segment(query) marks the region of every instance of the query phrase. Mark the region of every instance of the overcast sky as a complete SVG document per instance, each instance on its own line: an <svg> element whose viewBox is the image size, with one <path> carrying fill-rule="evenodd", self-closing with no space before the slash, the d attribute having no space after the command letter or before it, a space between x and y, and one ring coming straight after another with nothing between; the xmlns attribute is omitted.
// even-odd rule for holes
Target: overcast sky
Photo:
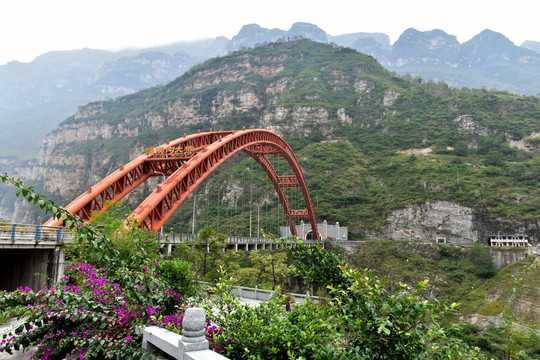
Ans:
<svg viewBox="0 0 540 360"><path fill-rule="evenodd" d="M0 0L0 33L1 39L0 64L15 60L23 62L31 61L38 55L49 51L87 48L115 50L130 47L144 47L182 41L221 36L232 38L245 24L256 23L264 27L288 30L294 22L309 22L317 25L331 35L358 32L381 32L389 34L392 44L409 26L421 31L441 29L457 38L462 44L486 28L502 33L517 45L526 40L540 41L540 0L515 0L509 1L487 0L336 0L272 0L268 1L252 0Z"/></svg>

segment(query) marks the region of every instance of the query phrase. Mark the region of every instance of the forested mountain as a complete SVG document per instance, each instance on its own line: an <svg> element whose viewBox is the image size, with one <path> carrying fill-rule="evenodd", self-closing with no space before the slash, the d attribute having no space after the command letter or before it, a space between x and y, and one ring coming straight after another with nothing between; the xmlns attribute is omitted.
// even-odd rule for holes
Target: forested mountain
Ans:
<svg viewBox="0 0 540 360"><path fill-rule="evenodd" d="M212 57L260 44L289 39L306 38L319 42L330 43L352 48L375 57L385 67L400 74L410 74L414 77L419 76L425 80L443 81L453 87L483 88L505 90L520 94L533 95L540 93L540 56L537 42L531 41L524 43L522 47L516 46L501 34L486 30L464 44L459 44L455 37L438 30L423 32L412 29L406 30L395 44L391 45L389 37L381 33L355 33L332 36L315 25L307 23L295 23L289 30L266 29L254 24L246 25L230 40L223 37L186 43L179 43L153 48L113 52L87 49L68 51L55 51L40 56L30 63L13 62L0 67L0 127L0 161L7 166L37 157L39 143L47 133L55 129L61 121L75 112L78 106L96 100L125 95L173 80L192 66Z"/></svg>
<svg viewBox="0 0 540 360"><path fill-rule="evenodd" d="M91 103L66 120L44 142L38 165L26 174L37 181L44 192L66 203L114 169L150 147L198 130L220 129L265 128L282 134L294 148L305 172L319 220L337 221L348 227L352 238L396 238L432 240L439 235L457 243L486 242L488 234L502 232L527 233L535 243L540 237L539 211L540 146L540 102L538 98L488 90L453 89L444 83L424 82L417 78L399 76L386 70L373 58L350 49L306 40L296 40L265 45L209 60L193 68L173 82L112 100ZM240 183L224 170L206 189L210 204L223 204L222 215L235 204L229 200L233 192L237 200L252 193L253 186L262 198L257 203L267 208L276 205L267 201L274 192L263 174L250 185ZM232 172L239 176L250 171L245 162L239 162ZM247 222L247 217L238 215L239 222ZM176 230L179 218L171 219ZM225 188L218 193L216 183Z"/></svg>

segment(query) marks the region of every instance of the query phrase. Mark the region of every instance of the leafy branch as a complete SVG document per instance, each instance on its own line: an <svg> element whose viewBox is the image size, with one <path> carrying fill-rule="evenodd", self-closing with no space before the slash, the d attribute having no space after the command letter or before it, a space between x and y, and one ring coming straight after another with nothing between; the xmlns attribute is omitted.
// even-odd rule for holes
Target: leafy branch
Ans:
<svg viewBox="0 0 540 360"><path fill-rule="evenodd" d="M71 213L63 207L56 205L53 201L48 199L45 195L37 193L32 186L27 186L20 178L16 178L4 173L0 178L3 183L7 183L17 188L14 195L24 197L30 203L38 206L47 213L52 213L54 219L61 219L65 227L75 232L79 244L89 244L98 252L94 255L107 261L119 256L118 252L114 247L106 236L100 232L91 224L82 220L78 215ZM83 261L86 259L80 259Z"/></svg>

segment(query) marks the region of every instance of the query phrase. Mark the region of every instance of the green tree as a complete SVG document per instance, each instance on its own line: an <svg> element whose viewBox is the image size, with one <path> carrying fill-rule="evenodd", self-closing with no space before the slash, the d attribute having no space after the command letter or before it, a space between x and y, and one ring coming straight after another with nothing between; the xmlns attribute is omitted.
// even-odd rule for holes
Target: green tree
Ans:
<svg viewBox="0 0 540 360"><path fill-rule="evenodd" d="M177 246L172 255L174 258L191 262L199 279L205 279L205 278L211 267L218 266L217 261L224 256L224 252L226 248L225 234L216 233L216 231L210 228L206 227L201 229L194 240L188 241Z"/></svg>
<svg viewBox="0 0 540 360"><path fill-rule="evenodd" d="M472 247L470 253L470 258L474 274L482 278L488 278L493 277L496 273L493 260L489 252L490 251L478 243L474 243Z"/></svg>
<svg viewBox="0 0 540 360"><path fill-rule="evenodd" d="M270 250L268 251L254 251L250 252L249 256L254 268L257 270L256 284L264 286L268 284L274 291L277 286L285 281L289 272L286 262L286 255L283 251L277 250Z"/></svg>
<svg viewBox="0 0 540 360"><path fill-rule="evenodd" d="M455 155L460 156L467 156L469 151L469 150L467 142L463 141L459 141L455 143L454 147L454 151Z"/></svg>
<svg viewBox="0 0 540 360"><path fill-rule="evenodd" d="M180 260L173 259L171 260L163 260L158 263L158 274L160 278L165 281L177 292L181 294L185 298L195 295L198 289L194 281L194 274L191 270L191 265L189 262Z"/></svg>
<svg viewBox="0 0 540 360"><path fill-rule="evenodd" d="M504 156L499 150L495 149L490 149L485 156L484 161L484 165L489 166L495 166L500 167L504 165L505 159L504 161Z"/></svg>

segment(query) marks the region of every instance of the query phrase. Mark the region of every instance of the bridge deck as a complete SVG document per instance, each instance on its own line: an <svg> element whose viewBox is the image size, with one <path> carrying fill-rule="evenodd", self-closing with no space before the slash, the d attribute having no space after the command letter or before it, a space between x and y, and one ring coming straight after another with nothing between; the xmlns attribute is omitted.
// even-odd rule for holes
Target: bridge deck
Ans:
<svg viewBox="0 0 540 360"><path fill-rule="evenodd" d="M0 249L53 249L74 239L74 233L63 227L36 225L10 224L0 224ZM273 240L264 238L236 237L230 237L226 239L227 245L269 245L274 244ZM159 231L156 235L158 242L165 244L177 244L192 240L193 238L191 234L160 234ZM313 243L316 241L303 241L307 243Z"/></svg>
<svg viewBox="0 0 540 360"><path fill-rule="evenodd" d="M0 248L7 249L22 249L26 248L31 249L39 248L46 249L52 249L64 243L73 239L73 233L62 227L53 227L38 225L6 224L2 224L0 227Z"/></svg>

